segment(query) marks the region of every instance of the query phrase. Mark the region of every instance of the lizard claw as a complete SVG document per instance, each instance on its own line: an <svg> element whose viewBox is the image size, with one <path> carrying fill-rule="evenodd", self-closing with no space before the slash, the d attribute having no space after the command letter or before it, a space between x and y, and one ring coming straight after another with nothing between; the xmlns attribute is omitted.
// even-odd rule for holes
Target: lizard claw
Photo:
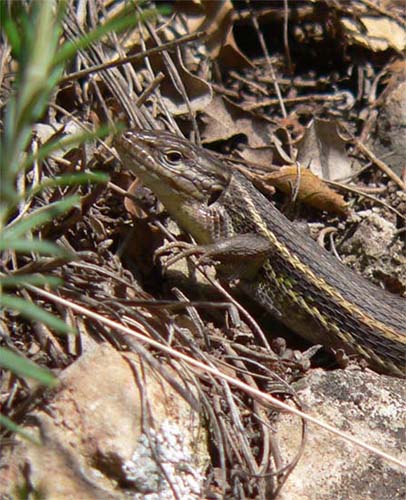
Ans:
<svg viewBox="0 0 406 500"><path fill-rule="evenodd" d="M155 264L159 258L166 254L176 253L176 250L179 250L189 248L192 244L181 241L176 241L174 242L166 243L159 247L154 253L153 260Z"/></svg>
<svg viewBox="0 0 406 500"><path fill-rule="evenodd" d="M154 262L159 259L166 254L170 256L161 264L165 272L170 266L171 266L180 260L189 256L203 254L198 260L204 259L204 248L201 246L181 241L176 241L164 245L157 249L154 254Z"/></svg>

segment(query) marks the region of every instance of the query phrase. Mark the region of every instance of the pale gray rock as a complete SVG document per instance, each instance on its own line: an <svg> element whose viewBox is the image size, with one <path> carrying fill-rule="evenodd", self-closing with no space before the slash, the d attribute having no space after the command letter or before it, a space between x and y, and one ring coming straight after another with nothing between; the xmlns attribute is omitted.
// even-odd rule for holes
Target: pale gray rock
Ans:
<svg viewBox="0 0 406 500"><path fill-rule="evenodd" d="M376 155L381 158L394 170L397 175L401 176L402 170L406 166L405 157L406 133L406 81L401 81L397 86L393 86L387 94L378 113L376 136L374 144L374 148Z"/></svg>
<svg viewBox="0 0 406 500"><path fill-rule="evenodd" d="M347 369L330 372L315 370L298 383L296 388L300 398L307 408L308 413L368 444L376 447L406 463L405 419L406 409L404 380L380 375L374 373ZM285 484L279 499L284 500L300 499L305 500L382 500L389 499L393 500L406 498L406 471L380 457L339 438L313 424L309 424L308 439L302 457ZM284 415L278 425L278 439L282 444L282 452L287 453L292 457L297 451L300 440L300 425L296 417Z"/></svg>

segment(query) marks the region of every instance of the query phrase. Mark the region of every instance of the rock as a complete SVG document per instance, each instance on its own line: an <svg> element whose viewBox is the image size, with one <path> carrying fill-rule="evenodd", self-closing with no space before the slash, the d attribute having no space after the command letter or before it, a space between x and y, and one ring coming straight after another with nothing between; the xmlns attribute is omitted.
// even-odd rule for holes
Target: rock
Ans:
<svg viewBox="0 0 406 500"><path fill-rule="evenodd" d="M395 85L391 86L384 99L377 119L376 136L374 147L375 153L380 157L384 158L384 161L401 177L402 171L406 166L405 157L406 131L406 88L405 73L403 73L403 81Z"/></svg>
<svg viewBox="0 0 406 500"><path fill-rule="evenodd" d="M143 431L146 427L152 435L151 441L155 454L149 458L149 474L154 465L155 483L149 487L148 493L162 495L158 498L174 498L166 495L170 488L156 459L162 459L162 449L167 455L172 453L171 467L178 469L185 468L185 474L178 473L175 486L195 499L202 482L200 470L204 455L203 442L195 437L201 432L198 416L184 399L158 374L132 354L123 355L106 343L83 355L62 373L60 387L28 417L34 422L24 426L24 430L38 437L44 445L39 446L17 437L18 444L3 457L0 472L0 494L13 496L18 489L41 494L41 498L60 499L113 499L126 497L126 491L135 499L141 481L134 481L134 467L138 467L137 473L140 478L141 467L133 462L145 452L146 446L151 453L147 435ZM194 391L174 371L166 367L172 377L188 391Z"/></svg>
<svg viewBox="0 0 406 500"><path fill-rule="evenodd" d="M402 294L406 289L406 255L404 251L404 243L401 239L396 237L398 230L395 224L389 221L373 209L358 212L356 216L359 222L353 234L340 245L340 253L345 264L349 265L369 280L393 293Z"/></svg>
<svg viewBox="0 0 406 500"><path fill-rule="evenodd" d="M401 460L406 460L404 417L406 413L405 388L403 380L367 372L351 370L338 370L331 372L316 370L297 383L296 389L302 402L307 407L306 411L311 414L368 444L372 445ZM352 500L401 499L406 498L406 486L404 472L401 468L351 443L345 441L310 423L308 431L308 436L303 455L282 489L280 500L296 499L307 500L330 500L348 498ZM282 443L281 451L293 457L297 452L300 441L301 429L297 418L284 414L279 423L277 438Z"/></svg>

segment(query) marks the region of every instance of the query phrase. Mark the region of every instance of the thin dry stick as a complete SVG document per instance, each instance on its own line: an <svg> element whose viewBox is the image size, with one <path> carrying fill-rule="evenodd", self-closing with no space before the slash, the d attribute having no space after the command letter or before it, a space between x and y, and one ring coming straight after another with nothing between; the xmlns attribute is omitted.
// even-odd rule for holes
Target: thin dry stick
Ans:
<svg viewBox="0 0 406 500"><path fill-rule="evenodd" d="M143 92L141 96L138 98L135 104L136 107L141 107L149 97L165 78L165 76L161 71L148 86Z"/></svg>
<svg viewBox="0 0 406 500"><path fill-rule="evenodd" d="M338 93L334 95L328 94L315 94L303 96L299 96L292 98L285 98L284 101L285 104L295 104L305 102L339 102L346 99L346 94L342 93ZM244 110L249 111L255 110L261 107L270 106L274 106L279 104L279 99L271 98L254 103L246 104L242 106Z"/></svg>
<svg viewBox="0 0 406 500"><path fill-rule="evenodd" d="M252 80L252 78L245 78L237 73L236 71L230 71L229 74L230 77L241 82L262 94L267 96L269 93L267 88L266 87L259 84Z"/></svg>
<svg viewBox="0 0 406 500"><path fill-rule="evenodd" d="M138 53L134 55L90 67L74 73L71 73L60 80L58 84L61 84L84 77L92 73L123 65L124 64L142 59L153 54L161 52L164 50L169 50L175 48L177 45L198 39L205 34L202 32L198 32L182 37L175 40L147 50Z"/></svg>
<svg viewBox="0 0 406 500"><path fill-rule="evenodd" d="M326 184L345 191L350 192L369 199L373 201L377 204L383 206L394 213L402 219L406 220L405 215L401 213L393 207L389 205L384 201L379 199L374 196L363 190L340 183L332 181L324 180Z"/></svg>
<svg viewBox="0 0 406 500"><path fill-rule="evenodd" d="M257 17L255 11L251 6L250 0L246 0L249 9L251 14L251 20L253 25L256 30L259 41L263 52L265 57L266 64L271 76L275 91L277 96L283 118L287 118L287 114L283 99L282 94L280 90L269 54L263 35L260 29Z"/></svg>
<svg viewBox="0 0 406 500"><path fill-rule="evenodd" d="M186 73L187 70L183 63L181 51L178 44L175 48L176 54L176 65L173 59L166 50L162 52L162 58L173 85L181 95L186 106L193 128L197 143L201 146L200 135L195 116L186 87L178 68L180 66ZM158 33L148 21L145 21L145 25L151 37L158 46L163 46ZM137 6L137 10L141 16L142 12L141 9ZM169 116L171 115L164 105L163 107Z"/></svg>
<svg viewBox="0 0 406 500"><path fill-rule="evenodd" d="M385 163L381 160L376 157L364 144L357 139L354 138L355 143L358 148L377 166L389 177L403 190L406 190L406 186L393 170Z"/></svg>
<svg viewBox="0 0 406 500"><path fill-rule="evenodd" d="M362 142L353 135L347 126L343 122L340 125L350 137L350 139L356 146L361 152L365 154L369 160L377 166L391 179L403 190L406 190L406 186L404 182L400 178L388 165L381 160L376 157Z"/></svg>
<svg viewBox="0 0 406 500"><path fill-rule="evenodd" d="M283 30L283 34L285 54L287 62L289 73L293 77L294 72L293 69L292 61L290 53L288 34L289 12L288 4L288 0L284 0L284 15Z"/></svg>
<svg viewBox="0 0 406 500"><path fill-rule="evenodd" d="M26 287L41 296L53 302L70 308L78 313L86 316L102 323L112 328L137 339L171 356L182 360L201 371L205 373L209 373L222 379L268 404L295 415L315 424L320 427L349 442L379 456L384 459L406 469L406 463L392 456L381 450L337 429L330 425L283 402L228 375L213 367L196 360L125 326L97 313L56 295L31 285L26 285ZM139 324L140 331L144 331L143 325Z"/></svg>

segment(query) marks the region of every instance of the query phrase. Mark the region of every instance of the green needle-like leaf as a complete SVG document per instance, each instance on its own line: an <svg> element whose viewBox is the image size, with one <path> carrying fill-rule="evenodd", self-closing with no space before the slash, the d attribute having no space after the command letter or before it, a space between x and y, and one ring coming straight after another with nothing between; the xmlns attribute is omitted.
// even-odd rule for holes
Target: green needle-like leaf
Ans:
<svg viewBox="0 0 406 500"><path fill-rule="evenodd" d="M11 420L5 416L1 414L0 415L0 425L4 426L7 429L12 432L18 433L19 434L31 442L38 445L42 445L41 444L36 438L32 436L19 426L16 424Z"/></svg>
<svg viewBox="0 0 406 500"><path fill-rule="evenodd" d="M49 371L38 366L34 363L18 355L7 349L0 347L0 366L9 370L19 376L31 378L36 380L42 384L53 387L58 384L58 379Z"/></svg>
<svg viewBox="0 0 406 500"><path fill-rule="evenodd" d="M69 258L71 255L68 251L59 247L52 242L35 239L28 239L8 238L0 235L0 251L11 250L20 253L28 254L34 252L43 255L48 255L58 257L65 257Z"/></svg>
<svg viewBox="0 0 406 500"><path fill-rule="evenodd" d="M79 196L71 196L47 206L43 207L34 211L15 224L11 223L8 225L3 232L2 239L15 239L24 235L29 231L38 227L50 221L54 218L62 214L73 207L74 205L79 203Z"/></svg>
<svg viewBox="0 0 406 500"><path fill-rule="evenodd" d="M48 286L54 288L62 284L64 282L60 278L52 276L47 276L40 274L19 274L12 276L0 276L0 286L7 287L13 287L29 285L38 286Z"/></svg>
<svg viewBox="0 0 406 500"><path fill-rule="evenodd" d="M33 303L15 296L3 293L0 297L0 307L1 307L19 312L22 316L32 321L40 321L56 331L63 333L75 333L74 329L68 325L62 320Z"/></svg>

